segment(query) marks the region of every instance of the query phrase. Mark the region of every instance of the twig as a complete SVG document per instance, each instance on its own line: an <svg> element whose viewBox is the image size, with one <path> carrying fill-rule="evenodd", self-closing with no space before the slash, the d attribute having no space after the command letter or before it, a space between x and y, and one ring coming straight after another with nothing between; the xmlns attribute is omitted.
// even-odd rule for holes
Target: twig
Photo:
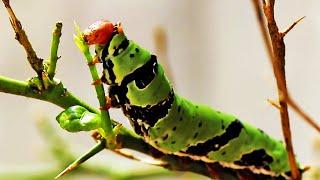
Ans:
<svg viewBox="0 0 320 180"><path fill-rule="evenodd" d="M282 33L280 34L283 36L284 36L294 28L299 22L305 18L305 16L302 17L294 22L289 28Z"/></svg>
<svg viewBox="0 0 320 180"><path fill-rule="evenodd" d="M16 38L19 43L23 46L26 52L27 56L27 58L30 64L40 78L42 77L43 67L43 59L37 57L36 53L33 48L24 30L23 29L21 24L19 20L15 15L10 5L10 0L2 0L7 10L10 17L10 19L9 17L12 26L16 34L15 38Z"/></svg>
<svg viewBox="0 0 320 180"><path fill-rule="evenodd" d="M291 168L292 178L295 180L301 179L301 177L295 158L293 147L292 145L289 118L286 99L288 95L285 76L285 45L283 39L283 37L279 31L274 16L274 0L267 1L263 1L263 7L264 13L268 23L268 28L271 39L272 47L267 36L267 31L265 25L264 18L262 18L262 13L261 6L258 0L251 0L254 4L258 20L263 36L266 48L267 46L269 56L272 63L273 69L277 84L278 90L280 108L280 112L282 128L287 150L289 162Z"/></svg>
<svg viewBox="0 0 320 180"><path fill-rule="evenodd" d="M286 100L289 106L298 114L304 119L313 127L319 132L320 132L320 126L305 112L301 109L298 105L291 97L292 96L287 96L287 99Z"/></svg>
<svg viewBox="0 0 320 180"><path fill-rule="evenodd" d="M103 150L105 147L105 143L106 143L104 139L100 141L99 141L95 146L82 156L77 159L64 170L54 178L57 179L65 175L70 172L89 159L99 152Z"/></svg>
<svg viewBox="0 0 320 180"><path fill-rule="evenodd" d="M60 41L62 27L62 23L61 22L57 22L52 34L52 38L51 49L49 65L47 72L48 73L48 77L52 80L55 74L56 66L56 65L58 58L57 54Z"/></svg>
<svg viewBox="0 0 320 180"><path fill-rule="evenodd" d="M115 136L109 114L106 99L104 88L101 81L96 68L95 64L97 61L96 57L95 59L91 56L88 45L87 45L82 36L82 33L77 25L76 26L77 35L73 37L76 44L85 57L90 70L91 75L94 83L92 84L94 85L98 100L100 105L101 119L101 128L102 128L104 132L100 132L104 138L107 138L107 144L110 149L112 149L116 148Z"/></svg>
<svg viewBox="0 0 320 180"><path fill-rule="evenodd" d="M16 95L21 96L37 99L53 103L54 104L65 109L72 106L76 105L80 105L84 107L90 111L95 113L99 113L100 112L96 109L92 107L79 98L74 95L66 89L64 87L62 83L57 84L53 86L50 90L46 90L44 91L40 94L31 87L29 85L27 82L17 80L2 76L0 76L0 92L2 92Z"/></svg>

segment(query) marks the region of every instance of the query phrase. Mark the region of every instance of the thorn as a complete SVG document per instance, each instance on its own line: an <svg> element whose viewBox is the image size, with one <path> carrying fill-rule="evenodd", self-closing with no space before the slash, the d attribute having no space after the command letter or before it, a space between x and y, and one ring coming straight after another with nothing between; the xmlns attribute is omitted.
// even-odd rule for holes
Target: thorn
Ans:
<svg viewBox="0 0 320 180"><path fill-rule="evenodd" d="M112 106L111 98L107 96L105 97L106 101L106 105L103 107L101 107L98 109L108 111Z"/></svg>
<svg viewBox="0 0 320 180"><path fill-rule="evenodd" d="M101 63L101 61L100 61L98 56L95 56L93 60L94 61L89 62L88 65L89 66L93 66L98 63Z"/></svg>
<svg viewBox="0 0 320 180"><path fill-rule="evenodd" d="M111 108L107 106L103 107L101 107L98 109L105 111L107 111Z"/></svg>
<svg viewBox="0 0 320 180"><path fill-rule="evenodd" d="M106 96L106 105L109 110L112 106L112 101L110 97L108 96Z"/></svg>
<svg viewBox="0 0 320 180"><path fill-rule="evenodd" d="M281 109L280 104L279 103L274 101L270 99L267 99L268 102L273 106L279 110Z"/></svg>
<svg viewBox="0 0 320 180"><path fill-rule="evenodd" d="M307 166L303 168L302 171L303 173L310 170L312 168L309 166Z"/></svg>
<svg viewBox="0 0 320 180"><path fill-rule="evenodd" d="M97 142L101 140L102 138L101 134L97 131L94 131L91 135L92 138Z"/></svg>
<svg viewBox="0 0 320 180"><path fill-rule="evenodd" d="M106 142L104 139L100 141L86 153L77 159L72 163L65 169L59 174L54 178L57 179L65 175L75 169L80 165L98 153L105 148L105 144Z"/></svg>
<svg viewBox="0 0 320 180"><path fill-rule="evenodd" d="M294 22L287 30L281 33L280 33L282 37L286 36L286 34L292 30L298 23L306 17L307 16L304 16Z"/></svg>
<svg viewBox="0 0 320 180"><path fill-rule="evenodd" d="M92 85L97 86L97 85L101 85L102 83L101 79L99 79L95 80L92 84Z"/></svg>

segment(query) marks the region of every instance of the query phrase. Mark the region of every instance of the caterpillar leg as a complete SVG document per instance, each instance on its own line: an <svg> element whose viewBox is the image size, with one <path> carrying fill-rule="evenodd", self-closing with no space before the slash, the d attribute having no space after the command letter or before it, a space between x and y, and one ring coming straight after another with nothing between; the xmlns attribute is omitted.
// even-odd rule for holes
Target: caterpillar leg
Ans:
<svg viewBox="0 0 320 180"><path fill-rule="evenodd" d="M218 180L221 180L221 178L217 170L212 166L209 165L211 164L206 164L208 163L205 164L207 168L209 173L210 173L211 177Z"/></svg>

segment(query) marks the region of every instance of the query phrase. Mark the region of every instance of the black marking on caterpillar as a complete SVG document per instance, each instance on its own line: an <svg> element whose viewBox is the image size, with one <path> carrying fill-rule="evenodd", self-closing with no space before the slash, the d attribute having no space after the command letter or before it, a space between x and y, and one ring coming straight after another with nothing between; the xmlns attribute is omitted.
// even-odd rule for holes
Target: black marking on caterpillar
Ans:
<svg viewBox="0 0 320 180"><path fill-rule="evenodd" d="M149 85L156 75L158 71L158 67L157 60L156 56L152 55L150 58L150 60L142 66L137 69L133 72L124 77L124 78L121 83L121 86L126 87L130 82L135 81L136 84L139 89L142 89Z"/></svg>
<svg viewBox="0 0 320 180"><path fill-rule="evenodd" d="M128 91L127 87L119 86L115 84L113 84L109 86L109 96L111 100L111 103L112 107L118 107L125 104L126 103L130 103L130 102L126 95Z"/></svg>
<svg viewBox="0 0 320 180"><path fill-rule="evenodd" d="M225 132L220 136L216 136L211 139L210 139L203 143L199 143L193 146L190 146L186 151L187 154L197 155L202 156L206 155L211 151L215 151L219 150L222 146L226 145L229 141L238 137L240 133L244 126L243 125L240 121L236 119L229 125Z"/></svg>
<svg viewBox="0 0 320 180"><path fill-rule="evenodd" d="M273 158L271 156L266 153L264 149L258 149L260 150L256 150L247 154L242 155L241 159L237 161L234 162L235 164L247 166L254 166L260 168L267 169L265 170L270 170L269 164L272 162L273 162Z"/></svg>
<svg viewBox="0 0 320 180"><path fill-rule="evenodd" d="M142 107L133 105L125 106L123 110L125 115L134 120L138 120L139 119L141 120L152 127L158 122L158 120L164 117L168 114L168 112L171 107L174 100L174 92L172 89L169 94L167 99L164 100L159 102L158 104L151 106Z"/></svg>
<svg viewBox="0 0 320 180"><path fill-rule="evenodd" d="M126 95L128 91L127 86L130 82L135 81L136 84L138 88L142 89L146 87L153 80L157 73L158 66L156 56L152 55L149 61L142 66L137 69L133 72L124 77L122 81L120 86L116 84L115 83L110 85L109 90L109 95L111 99L113 108L114 107L118 107L119 105L130 104L130 102ZM111 81L113 82L115 81L115 77L114 73L112 69L113 65L111 61L112 60L108 60L106 64L107 64L107 68Z"/></svg>
<svg viewBox="0 0 320 180"><path fill-rule="evenodd" d="M115 56L119 55L119 53L126 49L127 48L129 44L129 40L128 39L124 39L118 47L116 47L113 53L113 56ZM120 51L121 49L122 51Z"/></svg>

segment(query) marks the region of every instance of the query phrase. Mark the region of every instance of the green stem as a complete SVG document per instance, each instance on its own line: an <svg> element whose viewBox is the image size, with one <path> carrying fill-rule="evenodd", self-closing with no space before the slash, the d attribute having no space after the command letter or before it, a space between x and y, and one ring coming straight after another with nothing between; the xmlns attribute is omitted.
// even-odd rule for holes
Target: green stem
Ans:
<svg viewBox="0 0 320 180"><path fill-rule="evenodd" d="M99 130L101 134L104 138L107 138L107 143L109 148L111 149L116 148L115 135L112 124L110 118L109 113L106 109L107 105L105 93L103 85L100 83L95 83L95 89L100 106L101 116L101 129L104 131ZM87 44L83 38L83 35L78 25L75 24L76 32L77 30L77 35L74 36L74 40L80 51L82 52L86 59L89 66L90 72L94 83L95 82L101 81L92 56L91 56L88 44Z"/></svg>
<svg viewBox="0 0 320 180"><path fill-rule="evenodd" d="M62 23L57 21L55 29L53 30L52 37L51 48L50 61L49 66L47 72L50 79L53 79L54 75L55 75L56 65L58 58L57 54L60 41L62 27Z"/></svg>
<svg viewBox="0 0 320 180"><path fill-rule="evenodd" d="M113 129L109 114L109 113L107 110L103 109L107 106L105 93L104 88L102 84L95 84L95 89L97 96L101 109L101 126L105 133L104 137L109 136L111 137L113 134ZM87 51L83 51L84 54L89 65L90 72L93 80L95 82L100 80L100 78L98 74L98 72L95 65L93 65L93 58L90 53L88 49Z"/></svg>
<svg viewBox="0 0 320 180"><path fill-rule="evenodd" d="M101 151L105 148L105 140L101 140L103 141L99 141L95 146L82 156L77 159L71 164L63 171L58 175L54 178L56 179L70 172L76 168L81 164L89 159L96 154Z"/></svg>
<svg viewBox="0 0 320 180"><path fill-rule="evenodd" d="M65 109L72 106L76 105L80 105L84 107L90 111L95 113L99 113L99 111L75 96L70 92L66 89L64 88L62 83L55 85L48 89L43 91L40 93L36 90L29 86L27 82L23 81L15 80L7 77L1 76L0 77L0 92L8 93L23 96L37 99L45 101L50 102L61 107Z"/></svg>

